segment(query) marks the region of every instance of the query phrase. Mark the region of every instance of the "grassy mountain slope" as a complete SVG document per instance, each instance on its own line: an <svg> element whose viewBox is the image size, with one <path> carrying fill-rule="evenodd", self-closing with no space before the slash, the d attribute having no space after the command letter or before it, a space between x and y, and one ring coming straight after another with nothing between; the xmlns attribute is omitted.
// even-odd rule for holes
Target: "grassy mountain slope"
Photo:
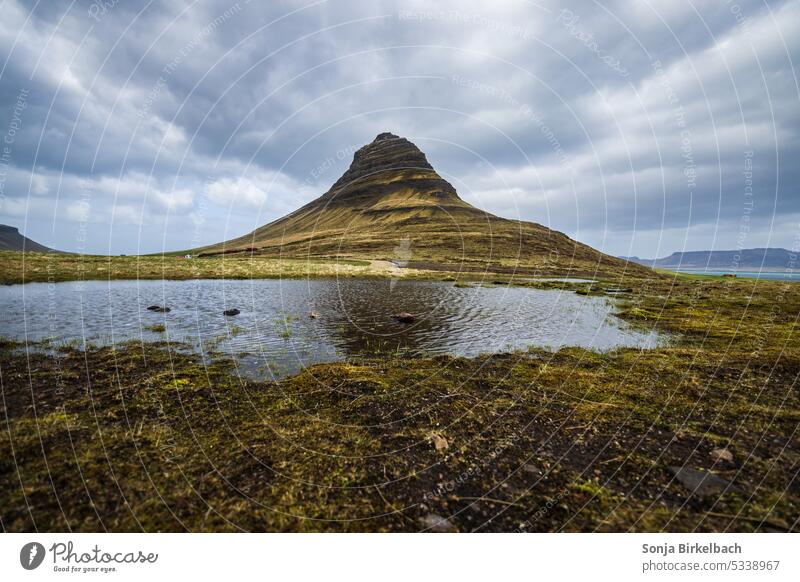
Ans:
<svg viewBox="0 0 800 582"><path fill-rule="evenodd" d="M385 132L356 152L351 167L324 195L290 214L239 238L196 250L202 255L249 253L271 256L379 259L396 261L402 265L453 270L482 270L539 274L610 275L625 272L630 275L652 276L650 269L604 254L541 225L494 216L463 201L452 186L438 175L418 148L406 139Z"/></svg>
<svg viewBox="0 0 800 582"><path fill-rule="evenodd" d="M53 252L52 250L20 234L16 227L5 225L0 225L0 251L17 251L40 252Z"/></svg>

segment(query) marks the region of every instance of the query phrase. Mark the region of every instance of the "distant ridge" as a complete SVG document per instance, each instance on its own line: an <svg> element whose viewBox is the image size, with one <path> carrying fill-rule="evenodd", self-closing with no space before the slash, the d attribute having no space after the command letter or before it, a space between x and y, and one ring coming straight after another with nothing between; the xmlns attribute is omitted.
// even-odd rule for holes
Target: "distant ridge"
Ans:
<svg viewBox="0 0 800 582"><path fill-rule="evenodd" d="M433 269L552 275L613 276L624 272L640 276L654 276L650 270L605 254L539 224L498 217L473 206L460 198L454 187L437 173L419 148L406 139L385 131L356 152L349 168L326 193L297 210L242 237L191 251L202 256L242 253L269 256L388 260L403 266Z"/></svg>
<svg viewBox="0 0 800 582"><path fill-rule="evenodd" d="M750 248L752 249L712 251L698 251L676 252L666 257L655 259L644 259L637 257L619 257L623 259L649 267L666 268L705 269L722 269L733 270L742 269L783 270L789 268L800 268L797 254L782 248Z"/></svg>
<svg viewBox="0 0 800 582"><path fill-rule="evenodd" d="M20 234L18 228L7 225L0 225L0 250L7 251L51 252L57 252L34 241Z"/></svg>

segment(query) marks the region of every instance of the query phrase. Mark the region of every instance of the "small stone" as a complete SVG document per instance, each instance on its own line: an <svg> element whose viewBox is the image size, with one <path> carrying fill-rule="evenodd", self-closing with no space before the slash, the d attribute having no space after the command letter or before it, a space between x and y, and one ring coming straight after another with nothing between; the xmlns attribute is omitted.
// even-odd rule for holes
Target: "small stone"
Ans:
<svg viewBox="0 0 800 582"><path fill-rule="evenodd" d="M441 435L437 433L431 433L431 439L434 445L436 451L440 451L445 450L449 447L447 440Z"/></svg>
<svg viewBox="0 0 800 582"><path fill-rule="evenodd" d="M155 305L147 306L147 310L154 312L165 313L169 312L172 310L168 307Z"/></svg>
<svg viewBox="0 0 800 582"><path fill-rule="evenodd" d="M726 448L722 448L718 449L713 449L710 453L711 458L715 461L720 461L733 462L734 458L730 450Z"/></svg>
<svg viewBox="0 0 800 582"><path fill-rule="evenodd" d="M457 528L447 519L436 514L430 513L421 518L420 521L424 528L427 530L438 533L449 533L456 532Z"/></svg>
<svg viewBox="0 0 800 582"><path fill-rule="evenodd" d="M311 311L308 315L310 319L315 319L319 317L319 313L315 311Z"/></svg>
<svg viewBox="0 0 800 582"><path fill-rule="evenodd" d="M392 316L395 320L401 323L413 323L416 318L413 314L406 312L401 312Z"/></svg>
<svg viewBox="0 0 800 582"><path fill-rule="evenodd" d="M525 472L538 475L539 474L541 474L541 470L536 466L532 464L526 464L522 467Z"/></svg>
<svg viewBox="0 0 800 582"><path fill-rule="evenodd" d="M741 490L732 483L714 474L685 467L672 466L668 468L675 476L679 483L692 492L700 497L718 496L724 493L736 492L741 494Z"/></svg>
<svg viewBox="0 0 800 582"><path fill-rule="evenodd" d="M241 314L240 310L236 309L231 309L223 311L223 315L228 316L235 316Z"/></svg>

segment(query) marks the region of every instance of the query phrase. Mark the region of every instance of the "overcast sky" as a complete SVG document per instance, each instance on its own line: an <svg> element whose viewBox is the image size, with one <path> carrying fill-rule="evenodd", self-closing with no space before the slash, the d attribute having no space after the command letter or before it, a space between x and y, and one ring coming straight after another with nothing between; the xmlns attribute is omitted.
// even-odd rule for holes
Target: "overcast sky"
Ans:
<svg viewBox="0 0 800 582"><path fill-rule="evenodd" d="M800 57L800 2L726 1L499 2L333 1L300 2L87 0L26 2L0 1L0 222L15 226L38 242L73 252L132 253L186 248L239 236L294 209L324 192L348 167L354 150L386 130L411 139L465 200L499 215L539 222L614 255L663 256L678 250L800 245L800 93L794 64Z"/></svg>

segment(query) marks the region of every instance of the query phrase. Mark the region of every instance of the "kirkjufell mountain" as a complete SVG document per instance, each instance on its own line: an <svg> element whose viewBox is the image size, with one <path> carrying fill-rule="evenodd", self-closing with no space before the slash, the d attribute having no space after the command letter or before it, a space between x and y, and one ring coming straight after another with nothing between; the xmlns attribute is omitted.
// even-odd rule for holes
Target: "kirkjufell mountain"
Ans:
<svg viewBox="0 0 800 582"><path fill-rule="evenodd" d="M351 166L326 193L290 214L241 237L197 250L201 256L247 253L265 256L392 260L408 267L460 270L548 274L598 275L626 273L647 276L654 274L649 269L605 254L539 224L502 218L479 209L461 199L453 186L437 173L419 148L408 140L391 133L381 133L370 143L356 151Z"/></svg>

